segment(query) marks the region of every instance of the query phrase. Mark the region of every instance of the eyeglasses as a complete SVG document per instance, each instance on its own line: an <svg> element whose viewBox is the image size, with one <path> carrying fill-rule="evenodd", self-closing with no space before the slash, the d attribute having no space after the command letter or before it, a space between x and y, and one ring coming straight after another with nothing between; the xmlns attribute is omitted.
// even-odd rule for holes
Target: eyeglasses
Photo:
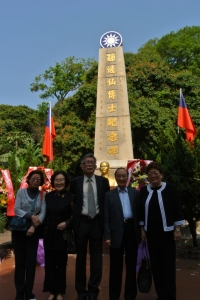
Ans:
<svg viewBox="0 0 200 300"><path fill-rule="evenodd" d="M116 175L116 178L123 178L123 179L127 178L127 175L123 174L125 175Z"/></svg>
<svg viewBox="0 0 200 300"><path fill-rule="evenodd" d="M33 177L29 180L34 181L41 181L41 178L37 177Z"/></svg>
<svg viewBox="0 0 200 300"><path fill-rule="evenodd" d="M65 180L65 178L61 178L59 179L55 179L54 182L64 182Z"/></svg>
<svg viewBox="0 0 200 300"><path fill-rule="evenodd" d="M83 165L93 165L97 164L93 161L87 161L83 163L81 164Z"/></svg>
<svg viewBox="0 0 200 300"><path fill-rule="evenodd" d="M148 176L151 176L160 174L160 172L158 171L154 171L156 172L152 172L148 173Z"/></svg>

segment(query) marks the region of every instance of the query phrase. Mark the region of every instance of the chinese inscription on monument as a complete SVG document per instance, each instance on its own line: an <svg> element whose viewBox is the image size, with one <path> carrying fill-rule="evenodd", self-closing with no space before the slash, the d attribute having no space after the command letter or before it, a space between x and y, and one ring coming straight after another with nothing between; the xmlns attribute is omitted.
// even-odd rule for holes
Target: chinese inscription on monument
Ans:
<svg viewBox="0 0 200 300"><path fill-rule="evenodd" d="M126 166L128 159L133 159L133 151L129 107L127 89L126 77L123 50L121 45L122 39L118 33L114 32L110 32L103 35L101 39L101 45L102 47L99 51L99 61L98 76L97 97L96 119L95 136L95 155L98 159L98 163L104 160L108 161L111 168L116 168L120 166Z"/></svg>

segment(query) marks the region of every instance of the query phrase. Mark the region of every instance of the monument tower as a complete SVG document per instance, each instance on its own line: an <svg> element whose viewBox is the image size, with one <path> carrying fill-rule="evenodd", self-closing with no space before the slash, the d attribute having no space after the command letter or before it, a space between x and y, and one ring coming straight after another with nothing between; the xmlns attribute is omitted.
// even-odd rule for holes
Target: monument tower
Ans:
<svg viewBox="0 0 200 300"><path fill-rule="evenodd" d="M133 159L133 151L130 118L128 98L125 65L122 44L122 38L120 34L114 31L111 31L106 33L101 37L100 42L101 47L99 51L98 79L97 92L96 120L95 133L95 140L94 155L98 158L97 167L99 168L101 161L107 161L110 166L111 173L113 173L116 168L121 167L126 167L127 161Z"/></svg>

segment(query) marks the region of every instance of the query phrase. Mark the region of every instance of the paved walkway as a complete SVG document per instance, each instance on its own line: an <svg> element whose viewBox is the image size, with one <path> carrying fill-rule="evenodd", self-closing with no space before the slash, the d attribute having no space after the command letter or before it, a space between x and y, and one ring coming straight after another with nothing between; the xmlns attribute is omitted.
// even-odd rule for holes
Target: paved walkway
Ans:
<svg viewBox="0 0 200 300"><path fill-rule="evenodd" d="M177 259L177 300L200 300L200 260L184 259ZM0 266L0 300L14 300L15 296L15 291L13 281L14 267L14 256L12 255L4 261ZM74 279L75 259L75 255L69 255L69 258L67 268L67 290L66 294L65 299L70 300L76 300L76 293L74 289ZM109 255L105 254L103 257L103 276L102 281L100 287L100 292L98 300L108 300L108 287L109 265ZM43 293L42 290L44 274L44 268L37 266L36 271L36 275L35 282L34 291L37 300L46 300L48 297L48 293ZM136 300L157 300L154 287L153 285L149 294L144 294L138 293ZM2 235L0 233L0 244L7 241L9 237L9 233L7 233L7 240L6 239L6 233ZM89 275L89 255L87 261L87 272ZM120 299L123 300L123 294Z"/></svg>

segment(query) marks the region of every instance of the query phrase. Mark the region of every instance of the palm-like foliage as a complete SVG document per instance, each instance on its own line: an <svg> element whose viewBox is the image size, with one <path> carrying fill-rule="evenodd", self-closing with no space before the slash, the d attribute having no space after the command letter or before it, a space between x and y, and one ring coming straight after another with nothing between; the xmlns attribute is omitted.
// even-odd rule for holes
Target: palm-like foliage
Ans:
<svg viewBox="0 0 200 300"><path fill-rule="evenodd" d="M6 216L4 214L0 213L0 233L3 233L7 220Z"/></svg>

